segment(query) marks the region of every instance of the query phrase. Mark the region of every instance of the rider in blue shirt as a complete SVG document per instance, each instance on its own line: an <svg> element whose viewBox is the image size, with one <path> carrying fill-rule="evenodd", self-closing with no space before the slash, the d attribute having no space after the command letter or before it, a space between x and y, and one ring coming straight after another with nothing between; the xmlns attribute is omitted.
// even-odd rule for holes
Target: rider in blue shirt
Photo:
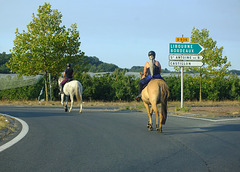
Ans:
<svg viewBox="0 0 240 172"><path fill-rule="evenodd" d="M141 92L150 81L152 79L163 79L160 73L161 73L161 67L160 63L156 60L155 59L156 53L154 51L150 51L148 54L150 60L149 61L145 63L144 70L143 74L144 74L145 77L140 80L139 83L139 95L135 98L139 101L141 97Z"/></svg>

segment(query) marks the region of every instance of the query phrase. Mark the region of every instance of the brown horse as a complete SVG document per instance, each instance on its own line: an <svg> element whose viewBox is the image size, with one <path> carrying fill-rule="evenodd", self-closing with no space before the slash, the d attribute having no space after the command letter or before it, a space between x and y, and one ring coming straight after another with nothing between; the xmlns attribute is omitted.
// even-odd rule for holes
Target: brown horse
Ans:
<svg viewBox="0 0 240 172"><path fill-rule="evenodd" d="M147 126L151 132L153 130L152 123L152 114L154 110L156 117L156 127L157 131L162 132L162 125L164 125L166 121L167 117L167 100L169 96L169 88L165 81L161 79L152 79L148 84L142 91L142 99L145 107L146 107L149 120ZM160 126L159 123L159 114L157 104L161 104L160 122ZM141 73L142 77L144 76ZM151 104L151 108L150 110L150 106Z"/></svg>

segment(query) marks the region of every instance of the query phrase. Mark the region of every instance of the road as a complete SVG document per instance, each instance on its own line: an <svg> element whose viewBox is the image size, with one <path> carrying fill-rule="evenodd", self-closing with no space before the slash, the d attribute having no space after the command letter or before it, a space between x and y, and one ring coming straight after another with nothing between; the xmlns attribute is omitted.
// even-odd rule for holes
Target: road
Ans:
<svg viewBox="0 0 240 172"><path fill-rule="evenodd" d="M148 131L146 127L147 121L147 115L143 112L139 112L121 111L117 112L94 108L87 108L83 109L83 113L79 115L77 107L72 113L65 113L62 108L56 107L6 107L0 106L0 112L17 117L25 121L29 126L29 132L23 139L16 144L0 153L0 171L9 172L15 171L22 172L42 172L51 171L55 172L64 171L68 172L73 171L113 172L122 171L140 172L151 171L182 171L186 172L229 171L240 171L240 120L225 120L217 122L204 120L181 118L169 115L166 124L163 128L163 133L158 133L155 131Z"/></svg>

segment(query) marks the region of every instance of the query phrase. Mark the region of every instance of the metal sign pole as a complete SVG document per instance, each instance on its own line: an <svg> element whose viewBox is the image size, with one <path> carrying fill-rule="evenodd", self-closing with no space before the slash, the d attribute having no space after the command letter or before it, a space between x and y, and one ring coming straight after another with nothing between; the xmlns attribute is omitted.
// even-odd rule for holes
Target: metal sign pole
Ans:
<svg viewBox="0 0 240 172"><path fill-rule="evenodd" d="M183 71L184 69L182 65L181 70L181 108L183 108L183 76L184 78ZM183 38L183 35L182 36ZM182 43L183 43L183 42L182 41Z"/></svg>
<svg viewBox="0 0 240 172"><path fill-rule="evenodd" d="M183 76L184 78L183 72L184 68L182 65L181 70L181 108L183 108Z"/></svg>

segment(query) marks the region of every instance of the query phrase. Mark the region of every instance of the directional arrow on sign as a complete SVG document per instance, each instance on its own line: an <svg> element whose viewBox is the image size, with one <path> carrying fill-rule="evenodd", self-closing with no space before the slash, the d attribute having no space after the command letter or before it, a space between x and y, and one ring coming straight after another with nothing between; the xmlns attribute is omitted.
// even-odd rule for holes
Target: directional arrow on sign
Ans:
<svg viewBox="0 0 240 172"><path fill-rule="evenodd" d="M200 60L203 60L205 58L203 56L199 55L180 55L170 54L169 56L169 60L198 60L196 61Z"/></svg>
<svg viewBox="0 0 240 172"><path fill-rule="evenodd" d="M203 62L201 61L169 61L169 66L172 67L199 67L203 66Z"/></svg>
<svg viewBox="0 0 240 172"><path fill-rule="evenodd" d="M202 46L196 43L170 43L169 46L169 53L172 54L197 54L201 53L204 49Z"/></svg>

